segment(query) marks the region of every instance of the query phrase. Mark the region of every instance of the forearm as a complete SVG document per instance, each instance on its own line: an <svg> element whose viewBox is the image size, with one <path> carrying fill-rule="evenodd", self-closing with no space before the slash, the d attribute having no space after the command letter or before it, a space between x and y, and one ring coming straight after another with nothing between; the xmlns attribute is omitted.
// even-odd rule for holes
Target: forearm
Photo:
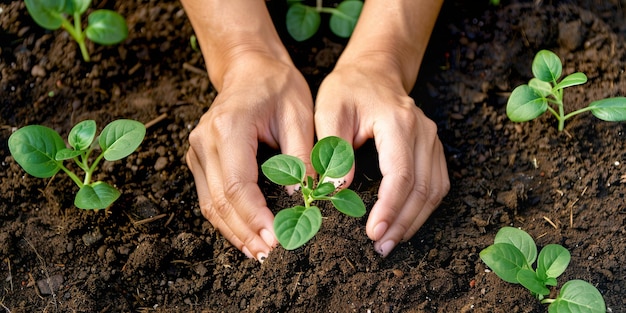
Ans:
<svg viewBox="0 0 626 313"><path fill-rule="evenodd" d="M260 53L268 55L290 64L291 60L276 31L266 7L265 0L180 0L193 27L205 59L210 79L217 90L221 90L224 81L235 61L245 62L245 57L249 53Z"/></svg>
<svg viewBox="0 0 626 313"><path fill-rule="evenodd" d="M359 20L351 38L344 52L337 63L337 67L345 63L360 62L364 61L372 66L382 66L387 67L376 69L386 73L393 73L409 93L415 83L416 77L432 31L442 4L442 0L366 0ZM375 62L366 62L371 59Z"/></svg>

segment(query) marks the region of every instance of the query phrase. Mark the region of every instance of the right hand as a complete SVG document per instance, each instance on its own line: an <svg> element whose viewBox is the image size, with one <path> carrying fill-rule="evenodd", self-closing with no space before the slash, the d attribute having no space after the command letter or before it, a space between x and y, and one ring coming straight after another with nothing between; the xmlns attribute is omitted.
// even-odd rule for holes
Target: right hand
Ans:
<svg viewBox="0 0 626 313"><path fill-rule="evenodd" d="M238 55L225 74L218 95L189 136L190 147L186 156L188 165L194 176L201 212L226 239L249 257L262 261L278 243L273 228L273 216L258 185L258 166L256 158L259 141L290 155L304 159L310 176L312 171L309 156L314 141L313 102L307 82L294 65L277 59L265 53L246 51Z"/></svg>

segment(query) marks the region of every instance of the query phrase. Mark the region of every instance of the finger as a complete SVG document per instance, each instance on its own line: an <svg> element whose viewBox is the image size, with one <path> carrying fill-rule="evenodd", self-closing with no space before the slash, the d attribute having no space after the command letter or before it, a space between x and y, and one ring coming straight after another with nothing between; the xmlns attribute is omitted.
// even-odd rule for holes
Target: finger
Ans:
<svg viewBox="0 0 626 313"><path fill-rule="evenodd" d="M228 241L243 252L250 258L255 258L248 249L244 247L243 243L236 237L230 228L226 225L222 219L212 207L211 195L208 186L206 177L203 171L197 168L202 168L201 164L193 148L191 146L186 155L187 164L193 174L198 196L200 208L203 215Z"/></svg>
<svg viewBox="0 0 626 313"><path fill-rule="evenodd" d="M378 194L378 200L374 205L369 216L366 226L366 231L371 240L379 241L388 230L390 226L400 214L413 187L415 178L414 143L408 144L408 139L405 139L403 133L407 133L393 127L382 128L376 136L376 144L379 155L379 164L383 177L380 184Z"/></svg>
<svg viewBox="0 0 626 313"><path fill-rule="evenodd" d="M277 127L277 137L281 149L281 153L297 157L305 163L307 176L315 177L315 172L311 164L310 155L313 146L314 136L314 131L312 106L312 99L311 102L298 104L293 108L299 108L298 112L292 111L285 115L284 120L290 121L288 126ZM290 195L294 192L296 185L286 186L286 190Z"/></svg>
<svg viewBox="0 0 626 313"><path fill-rule="evenodd" d="M330 136L337 136L347 141L351 146L355 146L354 140L358 130L358 126L353 118L357 113L354 112L354 106L343 105L334 101L317 98L315 117L315 130L318 140ZM350 185L354 178L355 166L354 163L352 169L343 177L338 178L332 181L335 185L340 184L346 187Z"/></svg>
<svg viewBox="0 0 626 313"><path fill-rule="evenodd" d="M402 238L402 241L409 240L426 221L439 205L444 196L448 193L450 185L445 158L443 151L443 146L439 143L435 148L435 157L433 160L433 177L431 180L433 187L431 190L431 195L430 200L426 202L425 207L419 214Z"/></svg>
<svg viewBox="0 0 626 313"><path fill-rule="evenodd" d="M213 195L218 212L226 224L230 225L233 232L244 244L255 257L260 260L268 255L270 249L277 244L273 229L273 215L267 206L265 199L257 183L258 179L258 165L256 160L257 144L257 136L246 136L243 140L236 142L232 140L219 140L218 159L213 160L219 164L209 165L214 169L220 169L221 175L213 175L215 180L208 179L213 185L210 191L217 190Z"/></svg>

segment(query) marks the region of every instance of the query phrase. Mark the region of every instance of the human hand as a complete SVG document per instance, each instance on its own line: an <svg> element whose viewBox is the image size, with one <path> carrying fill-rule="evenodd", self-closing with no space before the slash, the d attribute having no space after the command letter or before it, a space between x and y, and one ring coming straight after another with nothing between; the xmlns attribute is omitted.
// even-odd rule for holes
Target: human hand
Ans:
<svg viewBox="0 0 626 313"><path fill-rule="evenodd" d="M357 148L370 138L374 138L379 157L380 170L383 176L378 193L378 199L371 211L366 226L367 235L374 241L375 250L383 256L387 256L400 241L410 239L424 223L449 190L450 186L445 158L442 145L438 138L436 124L425 116L408 95L399 78L392 75L384 61L378 62L373 56L365 60L355 60L339 65L324 79L317 96L315 110L315 121L317 136L321 138L332 135L338 136L352 143ZM354 178L354 168L345 178L347 186Z"/></svg>
<svg viewBox="0 0 626 313"><path fill-rule="evenodd" d="M262 261L273 247L278 243L273 230L273 216L258 185L258 167L256 156L259 140L274 148L280 148L282 153L289 154L303 159L311 173L309 157L314 135L312 98L306 81L294 66L262 53L248 52L238 56L229 68L218 94L208 111L204 114L199 123L189 136L190 147L187 154L187 163L194 176L201 210L203 214L224 237L249 257Z"/></svg>

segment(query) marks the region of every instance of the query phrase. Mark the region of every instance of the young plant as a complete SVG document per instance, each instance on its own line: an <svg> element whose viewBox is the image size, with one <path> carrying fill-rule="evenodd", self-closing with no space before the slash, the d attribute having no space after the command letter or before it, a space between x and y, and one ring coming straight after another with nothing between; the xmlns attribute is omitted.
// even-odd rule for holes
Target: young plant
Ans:
<svg viewBox="0 0 626 313"><path fill-rule="evenodd" d="M357 0L343 0L336 8L324 7L321 0L316 0L316 6L309 6L301 3L302 0L287 0L289 4L289 8L286 17L286 25L289 33L296 41L303 41L310 38L318 31L321 21L321 17L320 13L327 13L331 14L329 23L331 31L336 35L340 37L346 38L350 37L355 27L364 2Z"/></svg>
<svg viewBox="0 0 626 313"><path fill-rule="evenodd" d="M277 184L286 186L300 184L304 205L281 210L275 217L274 228L277 238L283 247L288 250L293 250L305 244L319 231L322 220L320 209L312 204L315 200L329 200L337 210L349 216L360 217L364 215L366 211L364 203L354 191L347 189L337 191L333 183L327 182L327 178L335 179L344 177L352 168L354 161L354 152L352 146L344 140L338 137L331 136L319 140L312 149L311 156L311 162L315 170L319 175L317 183L314 182L314 178L306 175L305 163L297 157L281 154L272 157L262 164L261 168L266 177Z"/></svg>
<svg viewBox="0 0 626 313"><path fill-rule="evenodd" d="M42 27L51 30L55 30L62 27L75 39L80 48L83 59L88 62L90 61L90 56L86 45L85 38L102 45L111 45L116 44L124 40L128 35L128 29L125 19L119 14L113 11L102 9L91 12L88 17L88 26L83 31L82 26L81 16L89 7L92 0L25 0L26 7L29 13L35 22ZM70 22L69 17L73 18L73 24Z"/></svg>
<svg viewBox="0 0 626 313"><path fill-rule="evenodd" d="M565 114L563 103L563 91L567 87L583 84L587 82L587 78L584 73L578 72L569 75L560 80L562 73L562 64L558 56L549 50L541 50L536 55L532 64L532 72L535 77L530 79L529 83L521 85L515 88L508 99L506 110L507 115L512 122L525 122L533 119L548 111L558 119L558 131L563 131L565 120L577 114L589 111L598 118L605 121L626 121L626 97L608 98L591 102L587 107Z"/></svg>
<svg viewBox="0 0 626 313"><path fill-rule="evenodd" d="M530 291L532 295L545 304L549 304L548 313L584 313L604 313L606 309L604 300L601 294L593 285L581 280L572 280L565 283L561 289L560 293L555 299L545 298L551 293L547 286L557 286L557 278L566 270L571 258L569 251L560 245L552 244L545 246L537 257L537 247L531 236L523 230L511 227L504 227L495 235L494 244L480 251L480 257L502 280L515 284L519 283ZM537 261L537 266L535 271L531 265Z"/></svg>
<svg viewBox="0 0 626 313"><path fill-rule="evenodd" d="M82 209L102 209L107 207L120 197L120 192L112 186L102 181L92 182L93 175L102 158L111 161L119 160L129 155L138 148L144 138L146 130L144 124L136 121L123 119L114 121L107 125L100 134L96 145L96 122L92 120L85 120L75 125L71 130L68 137L68 141L71 148L67 148L65 143L59 134L52 129L39 125L30 125L19 129L9 137L8 143L11 154L19 165L30 175L40 178L48 178L56 174L59 170L63 170L78 186L79 190L75 197L74 205ZM77 166L86 173L82 180L73 172L63 165L64 161L70 159L74 160ZM96 147L98 143L102 152L90 163L90 156Z"/></svg>

